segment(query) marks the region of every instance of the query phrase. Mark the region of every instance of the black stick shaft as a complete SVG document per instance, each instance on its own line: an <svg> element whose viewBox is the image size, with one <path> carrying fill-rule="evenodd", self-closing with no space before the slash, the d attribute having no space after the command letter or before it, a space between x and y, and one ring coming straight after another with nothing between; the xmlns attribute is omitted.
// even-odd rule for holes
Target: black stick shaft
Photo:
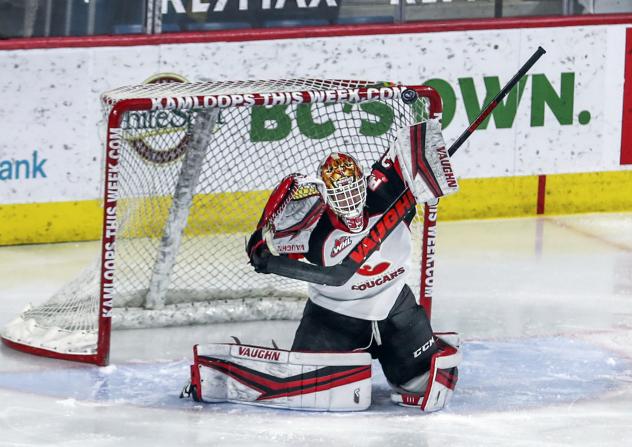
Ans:
<svg viewBox="0 0 632 447"><path fill-rule="evenodd" d="M541 47L538 48L535 52L525 63L512 78L483 110L476 119L459 137L448 150L449 155L452 156L474 131L478 128L481 123L491 112L528 71L546 51Z"/></svg>

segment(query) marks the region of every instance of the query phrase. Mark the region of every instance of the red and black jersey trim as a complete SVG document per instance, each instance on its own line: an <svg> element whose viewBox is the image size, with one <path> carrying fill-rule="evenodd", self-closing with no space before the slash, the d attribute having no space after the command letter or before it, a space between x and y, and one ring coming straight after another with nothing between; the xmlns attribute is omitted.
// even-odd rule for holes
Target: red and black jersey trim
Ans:
<svg viewBox="0 0 632 447"><path fill-rule="evenodd" d="M221 372L243 384L262 393L257 399L258 401L313 393L330 389L369 378L371 377L371 365L349 366L329 366L305 373L287 377L279 377L268 374L228 361L206 356L198 356L198 363Z"/></svg>
<svg viewBox="0 0 632 447"><path fill-rule="evenodd" d="M456 386L458 379L458 370L457 366L452 368L444 369L438 369L436 373L436 382L440 383L450 390L454 390Z"/></svg>
<svg viewBox="0 0 632 447"><path fill-rule="evenodd" d="M411 127L410 128L411 151L412 159L412 177L414 178L417 174L419 172L422 178L435 197L441 197L443 194L439 184L432 170L428 161L425 156L425 122Z"/></svg>

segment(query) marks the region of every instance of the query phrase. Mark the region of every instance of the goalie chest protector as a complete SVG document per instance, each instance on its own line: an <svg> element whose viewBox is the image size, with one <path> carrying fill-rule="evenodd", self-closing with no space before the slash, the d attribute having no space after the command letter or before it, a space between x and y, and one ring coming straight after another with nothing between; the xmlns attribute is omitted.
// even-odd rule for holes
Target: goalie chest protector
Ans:
<svg viewBox="0 0 632 447"><path fill-rule="evenodd" d="M410 269L411 237L409 226L415 214L414 206L404 220L398 224L389 236L380 243L379 247L344 285L338 287L314 284L309 284L309 297L315 304L344 315L367 320L380 320L386 318L406 282L406 278ZM368 224L362 232L351 234L330 210L323 214L311 235L306 260L318 265L331 266L340 263L369 232L373 225L404 190L405 186L389 159L384 158L373 165L372 172L367 181L367 199L365 214Z"/></svg>

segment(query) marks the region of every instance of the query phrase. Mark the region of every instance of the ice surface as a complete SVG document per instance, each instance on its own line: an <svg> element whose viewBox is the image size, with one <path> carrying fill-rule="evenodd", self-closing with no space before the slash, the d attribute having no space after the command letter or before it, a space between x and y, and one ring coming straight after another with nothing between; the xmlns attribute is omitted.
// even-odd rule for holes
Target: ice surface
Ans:
<svg viewBox="0 0 632 447"><path fill-rule="evenodd" d="M110 366L103 368L29 356L1 346L0 354L0 446L218 445L341 446L632 446L632 214L604 214L549 218L439 223L436 290L432 316L435 330L459 330L463 339L464 358L457 390L448 410L430 416L389 404L388 387L378 365L374 365L374 400L369 412L346 414L313 413L224 404L202 405L177 397L187 377L192 344L226 340L231 334L249 342L270 345L273 337L282 348L290 345L296 322L235 323L183 328L114 331ZM39 303L93 259L97 243L0 248L0 325L7 324L28 302Z"/></svg>

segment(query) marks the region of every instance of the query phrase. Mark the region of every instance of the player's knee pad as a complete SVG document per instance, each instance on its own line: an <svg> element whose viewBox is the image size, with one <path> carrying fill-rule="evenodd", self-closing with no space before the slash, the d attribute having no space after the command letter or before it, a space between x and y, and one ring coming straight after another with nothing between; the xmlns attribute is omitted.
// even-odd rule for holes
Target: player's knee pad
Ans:
<svg viewBox="0 0 632 447"><path fill-rule="evenodd" d="M371 356L367 353L354 352L346 353L305 353L238 344L209 344L194 346L194 362L191 368L191 382L181 396L187 395L198 401L210 403L219 402L232 402L283 408L328 411L359 411L368 408L371 402Z"/></svg>
<svg viewBox="0 0 632 447"><path fill-rule="evenodd" d="M430 369L422 375L418 376L403 384L398 384L395 391L391 395L391 400L399 405L417 407L426 412L431 412L443 409L451 399L458 379L458 366L463 358L460 349L460 339L457 333L437 333L436 336L439 349L431 358Z"/></svg>

